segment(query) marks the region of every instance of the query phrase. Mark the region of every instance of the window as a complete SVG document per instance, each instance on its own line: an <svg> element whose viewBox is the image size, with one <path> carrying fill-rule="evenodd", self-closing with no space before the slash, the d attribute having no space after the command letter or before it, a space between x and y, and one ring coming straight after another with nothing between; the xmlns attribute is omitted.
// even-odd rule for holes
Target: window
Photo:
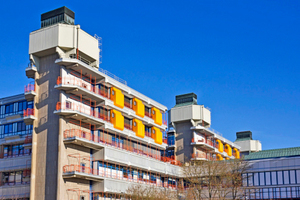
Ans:
<svg viewBox="0 0 300 200"><path fill-rule="evenodd" d="M271 176L270 172L265 172L265 179L266 183L264 184L268 185L271 185Z"/></svg>
<svg viewBox="0 0 300 200"><path fill-rule="evenodd" d="M4 158L13 157L21 156L26 155L30 155L31 153L31 149L24 149L23 144L18 144L16 145L4 145L4 152L3 156Z"/></svg>
<svg viewBox="0 0 300 200"><path fill-rule="evenodd" d="M23 122L18 122L17 125L17 132L26 131L26 124Z"/></svg>
<svg viewBox="0 0 300 200"><path fill-rule="evenodd" d="M27 109L27 101L20 101L22 102L18 102L18 111L22 111Z"/></svg>
<svg viewBox="0 0 300 200"><path fill-rule="evenodd" d="M261 172L259 173L260 185L265 185L265 181L264 172Z"/></svg>
<svg viewBox="0 0 300 200"><path fill-rule="evenodd" d="M14 104L13 103L11 104L5 105L5 114L8 114L13 113L13 108Z"/></svg>
<svg viewBox="0 0 300 200"><path fill-rule="evenodd" d="M29 180L27 180L31 177L29 175L26 179L24 171L15 171L11 172L3 172L2 174L3 180L2 178L3 184L4 185L11 185L24 184L29 183ZM0 175L1 177L1 173Z"/></svg>
<svg viewBox="0 0 300 200"><path fill-rule="evenodd" d="M277 185L277 175L276 170L275 172L271 172L271 175L272 185Z"/></svg>
<svg viewBox="0 0 300 200"><path fill-rule="evenodd" d="M284 179L284 184L289 184L290 181L289 180L290 176L289 178L289 171L283 171Z"/></svg>
<svg viewBox="0 0 300 200"><path fill-rule="evenodd" d="M71 109L71 107L72 103L70 101L66 101L66 109Z"/></svg>
<svg viewBox="0 0 300 200"><path fill-rule="evenodd" d="M295 170L291 170L290 173L290 184L296 184L296 178L295 180L296 177Z"/></svg>
<svg viewBox="0 0 300 200"><path fill-rule="evenodd" d="M254 173L254 185L257 186L259 185L259 178L258 173Z"/></svg>
<svg viewBox="0 0 300 200"><path fill-rule="evenodd" d="M279 185L283 184L283 175L282 171L277 171L277 175L278 183Z"/></svg>
<svg viewBox="0 0 300 200"><path fill-rule="evenodd" d="M296 176L297 178L296 177L297 184L300 184L300 170L296 170Z"/></svg>

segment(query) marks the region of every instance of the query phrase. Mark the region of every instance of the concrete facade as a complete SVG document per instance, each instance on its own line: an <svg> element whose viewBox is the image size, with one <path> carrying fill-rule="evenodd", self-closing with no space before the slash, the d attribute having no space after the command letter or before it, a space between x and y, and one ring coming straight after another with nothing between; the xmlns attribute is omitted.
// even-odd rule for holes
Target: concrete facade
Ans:
<svg viewBox="0 0 300 200"><path fill-rule="evenodd" d="M132 185L140 183L149 186L172 190L176 188L180 169L177 162L164 157L161 153L167 146L167 140L162 136L167 127L165 116L167 108L163 105L127 86L127 82L104 70L99 67L99 40L85 32L77 25L64 23L48 24L47 18L43 23L48 25L30 33L29 48L30 63L25 71L28 78L33 79L32 83L25 87L24 95L0 99L0 108L1 114L0 125L0 173L1 178L0 193L0 199L18 199L25 198L33 200L74 199L86 200L97 196L97 198L111 196L117 199ZM18 155L14 155L16 144L21 145ZM25 127L25 132L17 132L18 126ZM18 101L26 102L26 107L19 106ZM23 146L27 148L29 153L25 155ZM22 122L23 126L16 124Z"/></svg>
<svg viewBox="0 0 300 200"><path fill-rule="evenodd" d="M169 124L168 141L169 139L168 155L181 162L185 162L191 159L200 160L218 160L239 158L240 147L232 142L226 139L212 129L210 129L211 119L211 114L209 109L204 107L204 105L197 105L197 97L193 92L188 94L180 95L176 96L176 105L168 111L169 120Z"/></svg>

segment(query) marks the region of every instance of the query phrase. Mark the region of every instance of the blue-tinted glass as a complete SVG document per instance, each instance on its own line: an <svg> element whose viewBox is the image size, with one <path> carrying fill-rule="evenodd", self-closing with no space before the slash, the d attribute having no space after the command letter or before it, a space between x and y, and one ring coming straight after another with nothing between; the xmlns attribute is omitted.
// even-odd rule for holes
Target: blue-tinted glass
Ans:
<svg viewBox="0 0 300 200"><path fill-rule="evenodd" d="M9 131L9 125L5 125L4 128L4 132L6 135Z"/></svg>

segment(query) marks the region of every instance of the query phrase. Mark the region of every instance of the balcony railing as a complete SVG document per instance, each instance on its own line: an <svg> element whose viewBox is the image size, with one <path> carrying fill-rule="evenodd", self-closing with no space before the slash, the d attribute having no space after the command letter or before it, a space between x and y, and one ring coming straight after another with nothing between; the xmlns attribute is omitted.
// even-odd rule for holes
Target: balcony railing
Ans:
<svg viewBox="0 0 300 200"><path fill-rule="evenodd" d="M167 138L164 138L163 141L164 144L168 144L168 142Z"/></svg>
<svg viewBox="0 0 300 200"><path fill-rule="evenodd" d="M123 168L123 166L121 170L115 169L117 170L112 170L111 168L105 167L99 167L99 169L94 169L89 167L74 164L68 165L63 166L63 173L72 173L76 172L85 174L90 175L99 176L105 178L109 178L121 180L146 184L160 187L171 188L175 189L177 184L173 183L163 182L159 179L155 180L151 180L144 178L131 175L133 171L128 168Z"/></svg>
<svg viewBox="0 0 300 200"><path fill-rule="evenodd" d="M23 113L24 117L35 116L35 110L31 108L27 108L27 109L23 111Z"/></svg>
<svg viewBox="0 0 300 200"><path fill-rule="evenodd" d="M151 132L145 131L145 136L152 138L151 137Z"/></svg>
<svg viewBox="0 0 300 200"><path fill-rule="evenodd" d="M29 135L25 137L25 139L24 144L28 144L32 143L32 136L30 135L29 137Z"/></svg>
<svg viewBox="0 0 300 200"><path fill-rule="evenodd" d="M171 159L167 157L162 157L159 152L155 153L152 153L150 148L148 149L141 149L133 147L132 144L127 144L130 142L128 141L124 143L123 141L119 140L113 140L108 138L104 136L103 135L99 137L92 134L88 132L82 133L85 132L80 129L70 129L64 131L64 138L66 139L75 138L73 137L83 138L96 143L101 143L101 144L124 150L143 156L166 162L168 162L175 165L181 165L181 163L177 161L176 162L174 158Z"/></svg>
<svg viewBox="0 0 300 200"><path fill-rule="evenodd" d="M7 153L3 153L5 152L0 153L0 158L14 158L18 157L27 156L31 155L31 150L29 149L25 149L21 152L16 152L10 151Z"/></svg>
<svg viewBox="0 0 300 200"><path fill-rule="evenodd" d="M145 116L149 117L150 119L151 117L151 113L150 113L147 111L145 111Z"/></svg>
<svg viewBox="0 0 300 200"><path fill-rule="evenodd" d="M29 84L25 86L24 89L24 93L35 92L36 88L35 89L35 84Z"/></svg>
<svg viewBox="0 0 300 200"><path fill-rule="evenodd" d="M109 116L105 114L92 109L93 108L88 108L88 107L84 105L80 105L72 103L66 102L57 102L56 106L56 110L66 110L79 112L83 114L89 115L89 116L104 120L104 121L111 122L110 118Z"/></svg>
<svg viewBox="0 0 300 200"><path fill-rule="evenodd" d="M167 125L167 120L162 120L163 124L166 125Z"/></svg>
<svg viewBox="0 0 300 200"><path fill-rule="evenodd" d="M132 109L132 106L130 102L128 102L124 101L124 106L128 108Z"/></svg>
<svg viewBox="0 0 300 200"><path fill-rule="evenodd" d="M212 156L205 153L194 153L191 155L192 159L198 159L196 158L201 159L214 160L214 158Z"/></svg>
<svg viewBox="0 0 300 200"><path fill-rule="evenodd" d="M213 143L214 142L208 139L200 139L196 140L193 138L192 137L191 143L204 143L209 145L213 147L217 146Z"/></svg>
<svg viewBox="0 0 300 200"><path fill-rule="evenodd" d="M71 138L76 137L83 138L89 140L94 141L94 135L92 133L78 129L68 129L70 130L65 130L64 133L64 138Z"/></svg>
<svg viewBox="0 0 300 200"><path fill-rule="evenodd" d="M85 89L96 94L96 95L100 95L106 98L110 98L109 97L108 91L105 91L105 89L101 89L83 80L76 77L60 77L60 75L57 79L57 85L62 85L60 84L66 85L70 85L77 86L81 88Z"/></svg>
<svg viewBox="0 0 300 200"><path fill-rule="evenodd" d="M132 125L125 123L124 124L124 128L125 128L132 131Z"/></svg>

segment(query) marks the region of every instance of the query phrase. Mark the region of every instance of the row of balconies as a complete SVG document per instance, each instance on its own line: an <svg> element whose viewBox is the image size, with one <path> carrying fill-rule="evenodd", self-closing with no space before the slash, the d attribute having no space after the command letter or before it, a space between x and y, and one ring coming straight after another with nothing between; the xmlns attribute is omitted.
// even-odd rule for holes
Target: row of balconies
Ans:
<svg viewBox="0 0 300 200"><path fill-rule="evenodd" d="M104 137L99 137L89 133L80 130L73 129L64 131L64 143L72 143L94 149L94 150L98 150L102 149L101 153L98 155L97 159L102 159L110 161L114 163L122 163L126 165L131 165L140 168L148 170L152 169L161 173L165 173L167 172L174 175L178 173L179 167L175 165L180 165L180 163L175 161L174 159L170 159L166 157L162 157L159 151L151 151L151 148L140 148L139 146L135 147L129 142L124 143L119 140L112 141L107 139Z"/></svg>
<svg viewBox="0 0 300 200"><path fill-rule="evenodd" d="M143 120L148 121L150 120L148 118L152 119L154 123L160 126L166 127L167 121L162 119L162 114L160 110L154 107L151 108L151 113L148 112L147 109L145 111L145 106L142 101L137 98L132 98L129 102L124 100L124 95L121 90L114 87L107 89L104 87L101 89L86 81L74 76L72 77L58 77L57 84L54 88L62 89L67 91L71 88L77 88L81 90L81 92L90 93L88 94L84 94L88 97L95 100L95 96L99 101L104 101L106 105L110 106L114 105L114 109L120 110L122 112L129 113L131 116L133 113ZM75 91L70 91L76 95L78 95L80 91L73 90ZM106 101L109 100L113 102L113 104ZM146 116L147 118L143 118Z"/></svg>
<svg viewBox="0 0 300 200"><path fill-rule="evenodd" d="M234 158L238 159L240 158L240 154L239 150L235 144L229 141L210 130L204 127L198 125L198 126L190 128L194 130L195 130L194 137L192 138L191 145L195 145L200 146L207 151L215 152L218 154L217 157L218 160L228 159L232 158L233 160ZM196 133L198 132L199 134Z"/></svg>
<svg viewBox="0 0 300 200"><path fill-rule="evenodd" d="M140 120L136 119L132 119L132 125L124 123L124 117L121 112L115 110L111 110L109 115L100 112L100 113L96 110L94 110L88 106L77 102L63 102L65 103L57 102L56 109L55 113L63 115L78 113L78 115L74 115L73 118L78 118L79 120L83 118L82 116L92 118L93 123L101 125L107 125L106 128L113 132L117 132L122 135L126 136L134 134L136 139L141 138L147 138L150 134L145 131L145 126ZM151 129L151 139L157 144L166 146L167 141L163 139L162 131L158 128L153 126Z"/></svg>
<svg viewBox="0 0 300 200"><path fill-rule="evenodd" d="M77 71L75 70L80 71L80 73L85 75L90 74L88 75L94 79L97 84L104 81L106 86L112 86L117 88L121 88L123 93L126 93L126 96L131 97L135 97L139 99L151 107L154 107L164 111L168 109L167 108L159 103L138 92L131 88L126 85L121 84L117 79L116 81L116 76L105 72L101 68L100 71L99 71L83 63L76 59L62 58L55 60L56 65L57 64L63 66L68 70Z"/></svg>
<svg viewBox="0 0 300 200"><path fill-rule="evenodd" d="M175 181L169 182L169 180L166 176L166 181L163 182L161 179L156 176L155 180L150 180L150 174L144 174L141 176L138 175L138 172L130 170L129 168L125 170L121 169L113 169L106 167L100 167L97 169L92 169L92 168L79 165L71 164L73 165L65 165L63 168L63 176L65 179L70 178L75 178L91 180L96 181L111 181L114 183L121 182L121 188L123 185L123 189L124 193L128 187L128 185L124 183L142 184L146 186L154 186L164 188L176 189L177 185ZM102 188L104 192L107 192L107 189Z"/></svg>

